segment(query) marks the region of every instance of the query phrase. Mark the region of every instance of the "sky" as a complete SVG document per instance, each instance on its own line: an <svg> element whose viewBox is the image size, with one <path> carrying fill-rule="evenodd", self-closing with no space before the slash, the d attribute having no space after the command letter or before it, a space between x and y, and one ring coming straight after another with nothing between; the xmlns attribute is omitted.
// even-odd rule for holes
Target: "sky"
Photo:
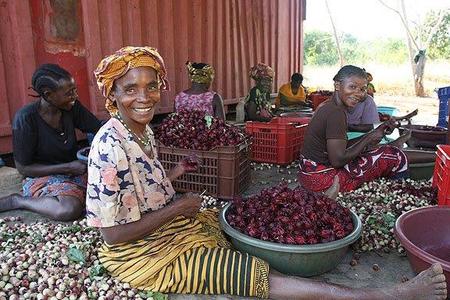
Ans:
<svg viewBox="0 0 450 300"><path fill-rule="evenodd" d="M385 7L377 0L328 0L328 1L338 33L348 33L360 39L367 39L369 40L380 37L396 37L401 38L405 37L405 31L398 15L394 12ZM332 28L325 4L325 0L307 0L306 17L304 24L305 31L316 30L314 29L332 33ZM450 0L404 0L408 17L412 21L421 19L428 10L450 9ZM399 0L385 0L384 2L395 8Z"/></svg>

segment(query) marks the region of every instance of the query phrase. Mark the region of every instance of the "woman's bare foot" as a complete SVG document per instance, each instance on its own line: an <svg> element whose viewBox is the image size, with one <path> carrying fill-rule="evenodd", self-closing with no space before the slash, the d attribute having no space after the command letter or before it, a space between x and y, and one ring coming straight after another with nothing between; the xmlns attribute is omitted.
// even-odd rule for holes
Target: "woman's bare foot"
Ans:
<svg viewBox="0 0 450 300"><path fill-rule="evenodd" d="M398 138L394 141L388 144L398 148L402 149L404 144L411 138L412 131L410 129L404 128L403 129L403 134Z"/></svg>
<svg viewBox="0 0 450 300"><path fill-rule="evenodd" d="M324 193L324 195L332 199L336 199L340 189L339 178L336 174L335 176L332 184Z"/></svg>
<svg viewBox="0 0 450 300"><path fill-rule="evenodd" d="M436 263L429 268L423 271L411 280L395 287L389 292L387 290L387 297L391 296L394 299L403 299L407 300L412 299L422 299L426 300L439 299L446 299L447 295L447 289L445 276L441 265Z"/></svg>
<svg viewBox="0 0 450 300"><path fill-rule="evenodd" d="M19 208L18 201L23 197L19 194L15 193L8 196L0 198L0 212L2 212L17 209Z"/></svg>

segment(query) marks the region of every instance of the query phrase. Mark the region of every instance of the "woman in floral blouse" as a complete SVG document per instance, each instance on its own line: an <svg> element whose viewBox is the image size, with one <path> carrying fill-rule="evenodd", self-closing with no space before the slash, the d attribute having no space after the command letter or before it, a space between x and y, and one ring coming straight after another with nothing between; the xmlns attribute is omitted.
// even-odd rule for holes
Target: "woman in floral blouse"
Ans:
<svg viewBox="0 0 450 300"><path fill-rule="evenodd" d="M99 250L99 259L112 275L138 289L176 293L227 294L268 297L268 265L263 260L233 251L219 229L216 212L211 211L199 212L202 197L192 194L186 194L175 200L175 192L170 181L192 169L182 162L167 174L158 160L152 131L148 125L154 115L155 105L160 101L160 91L168 88L164 63L155 48L147 47L125 47L103 60L95 72L98 84L106 99L106 107L112 117L100 130L94 140L89 156L88 169L87 212L88 225L99 228L105 242Z"/></svg>
<svg viewBox="0 0 450 300"><path fill-rule="evenodd" d="M148 124L151 120L160 97L160 90L167 89L166 73L163 61L156 49L148 47L125 47L102 60L95 73L99 87L106 98L106 106L112 117L98 132L93 142L88 161L87 217L89 226L98 227L105 242L99 249L99 260L111 275L137 289L171 293L228 294L243 296L278 299L302 299L339 297L343 299L387 299L389 295L402 299L408 299L407 289L392 289L385 291L359 291L294 277L289 277L269 270L269 265L261 259L232 250L219 229L216 211L199 212L201 197L188 193L175 200L171 181L185 172L190 171L189 164L180 164L167 174L158 160L152 132ZM424 272L422 281L409 293L415 296L419 293L433 294L437 288L432 279L442 275L442 268L436 266ZM445 281L445 279L435 281L442 285Z"/></svg>

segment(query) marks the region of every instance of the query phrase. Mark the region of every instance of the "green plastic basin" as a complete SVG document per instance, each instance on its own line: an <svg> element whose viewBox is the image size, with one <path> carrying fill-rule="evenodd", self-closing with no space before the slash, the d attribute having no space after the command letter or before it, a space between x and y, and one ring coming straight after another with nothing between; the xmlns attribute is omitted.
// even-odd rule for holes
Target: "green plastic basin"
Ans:
<svg viewBox="0 0 450 300"><path fill-rule="evenodd" d="M411 179L416 180L429 180L433 175L435 164L435 162L429 162L427 163L420 163L410 164L409 167L409 174Z"/></svg>
<svg viewBox="0 0 450 300"><path fill-rule="evenodd" d="M229 237L234 247L241 252L245 252L262 259L269 263L271 267L282 273L305 277L315 276L329 271L333 269L339 264L346 253L349 246L356 241L360 237L362 230L362 223L356 214L351 211L354 228L353 232L344 238L333 242L310 245L294 245L282 244L259 240L246 235L236 230L229 225L225 218L226 213L230 203L222 209L219 218L219 222L223 230Z"/></svg>

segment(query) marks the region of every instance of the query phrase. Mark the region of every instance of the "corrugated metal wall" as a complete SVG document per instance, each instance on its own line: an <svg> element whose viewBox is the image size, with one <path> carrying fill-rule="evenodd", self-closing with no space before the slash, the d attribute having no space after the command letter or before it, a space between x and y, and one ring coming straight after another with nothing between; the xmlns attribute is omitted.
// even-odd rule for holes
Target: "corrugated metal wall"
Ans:
<svg viewBox="0 0 450 300"><path fill-rule="evenodd" d="M77 74L76 79L79 87L90 99L81 99L96 115L105 116L103 100L98 92L92 72L103 57L126 45L149 45L159 49L166 62L171 89L163 94L158 113L173 112L173 100L176 93L189 87L184 63L188 60L210 63L216 68L216 77L212 88L219 92L227 103L233 103L235 98L245 96L252 84L248 77L248 69L257 62L265 62L276 69L274 92L280 84L288 81L291 73L302 70L303 36L302 22L305 10L305 0L78 0L70 0L78 5L82 39L69 43L58 43L43 36L47 33L48 17L52 15L56 0L5 1L0 2L0 152L10 151L10 125L15 111L31 100L27 95L32 72L37 65L47 62L56 62Z"/></svg>
<svg viewBox="0 0 450 300"><path fill-rule="evenodd" d="M0 6L0 153L11 151L11 127L12 119L16 111L26 103L28 103L28 89L32 74L35 68L35 54L33 46L33 37L31 25L31 11L28 1L1 1Z"/></svg>
<svg viewBox="0 0 450 300"><path fill-rule="evenodd" d="M86 48L89 49L87 57L91 94L99 95L91 73L102 57L125 45L149 45L159 49L167 64L171 89L163 98L160 108L161 112L172 111L174 94L188 87L188 81L185 69L185 61L190 60L211 63L216 69L216 77L213 87L226 99L235 98L246 94L251 84L247 75L250 66L260 61L273 66L277 71L276 83L286 82L293 71L300 71L302 64L302 29L301 24L302 0L233 0L219 1L197 0L188 1L178 0L137 0L131 1L83 0L83 20ZM102 102L98 97L97 108L102 110Z"/></svg>

